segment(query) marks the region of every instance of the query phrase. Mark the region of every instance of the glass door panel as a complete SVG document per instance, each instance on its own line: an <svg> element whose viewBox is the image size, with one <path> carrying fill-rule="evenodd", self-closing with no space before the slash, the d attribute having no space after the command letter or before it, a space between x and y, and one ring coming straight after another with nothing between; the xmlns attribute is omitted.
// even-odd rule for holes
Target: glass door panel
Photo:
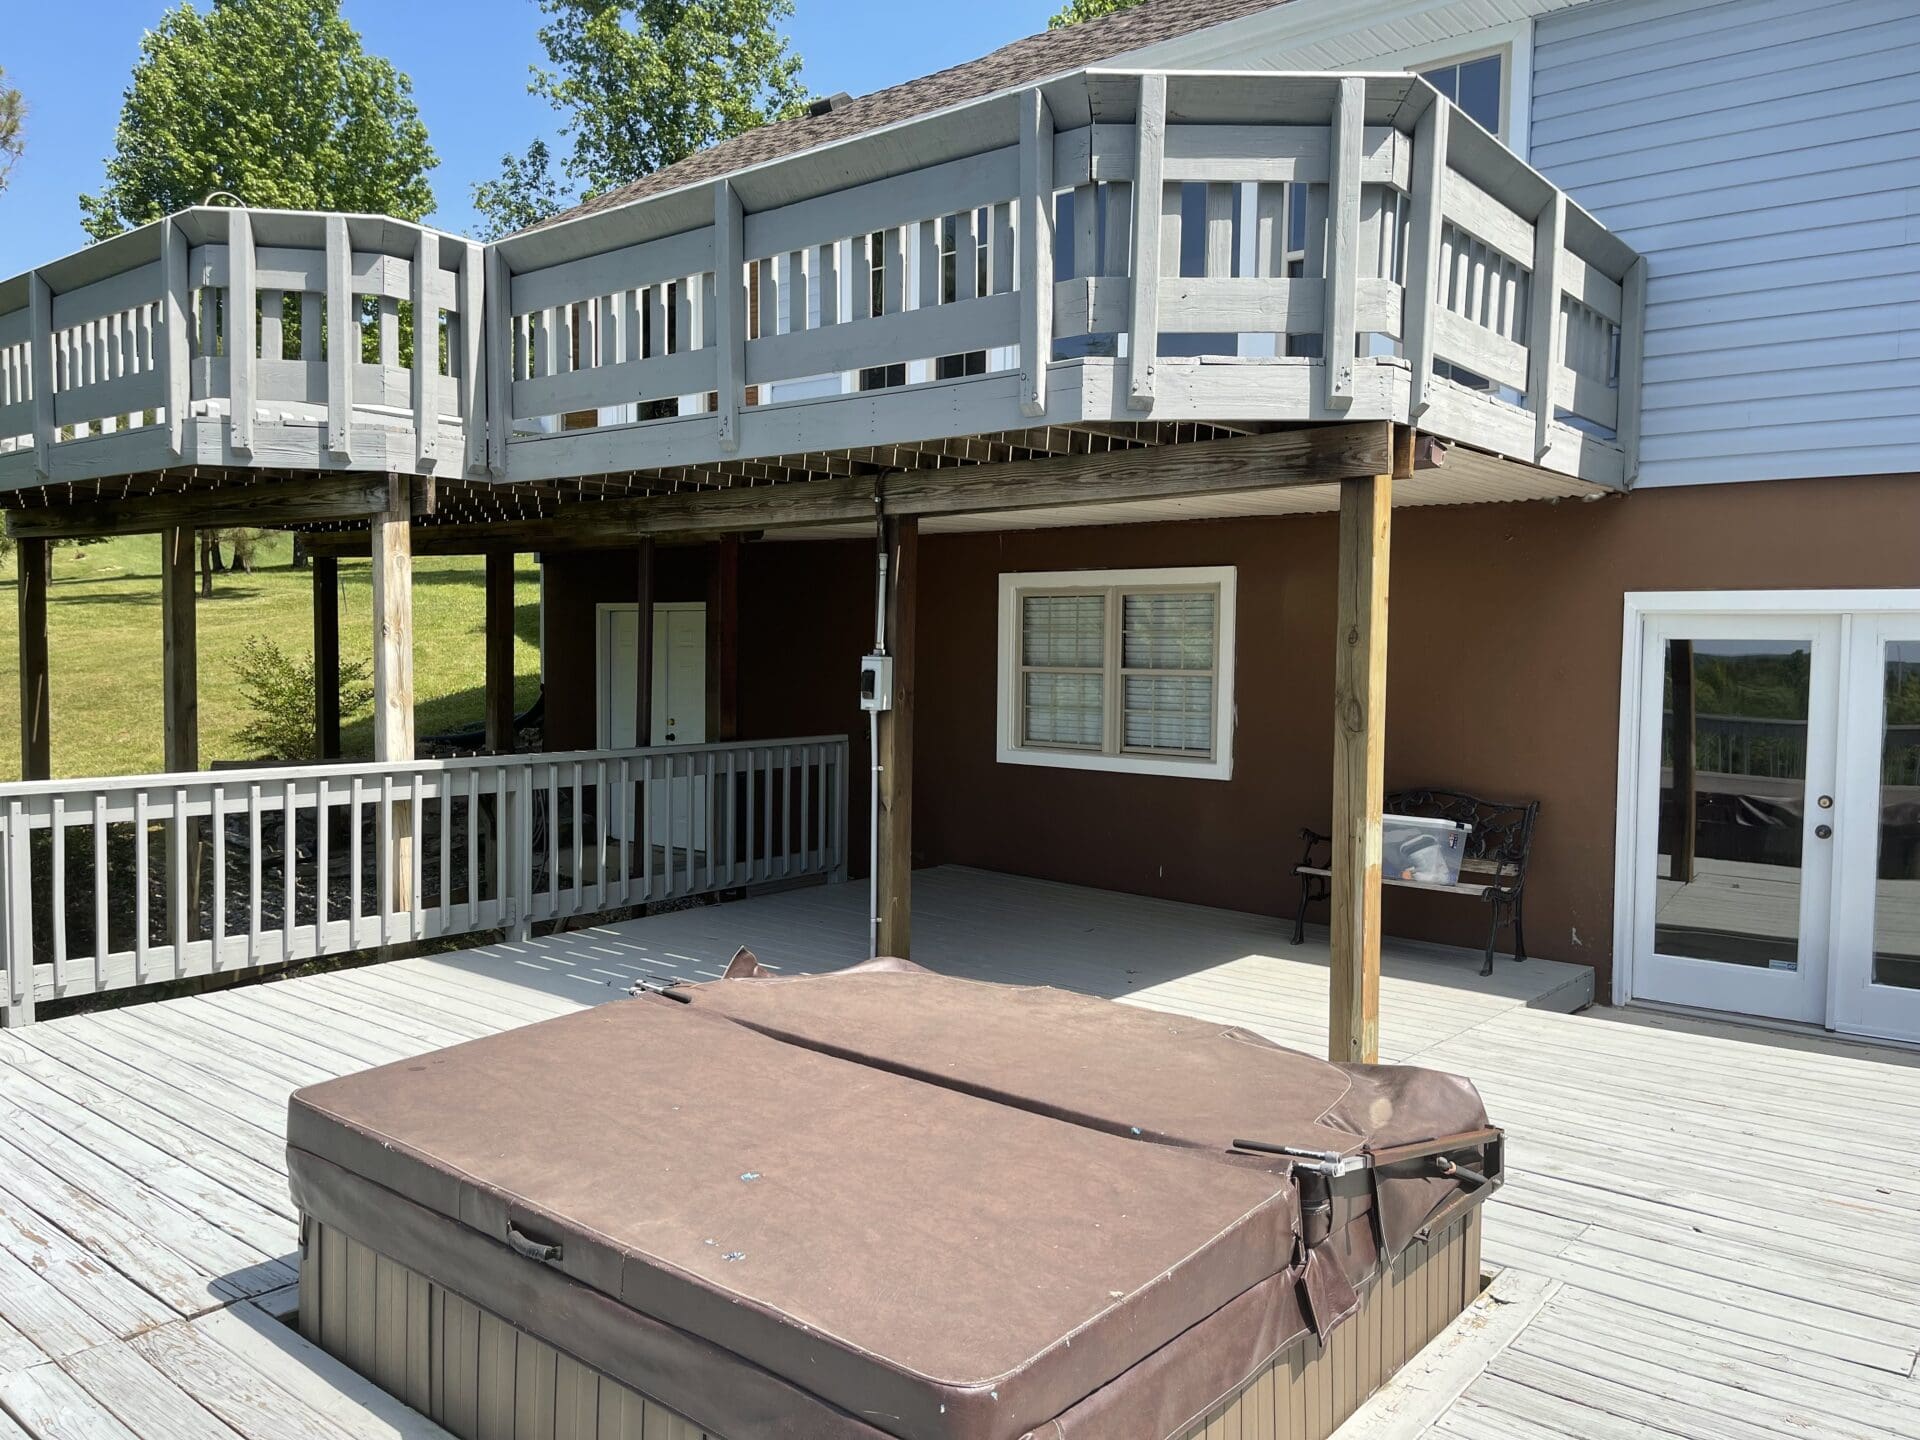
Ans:
<svg viewBox="0 0 1920 1440"><path fill-rule="evenodd" d="M1841 909L1836 951L1834 1025L1838 1028L1890 1038L1920 1040L1920 617L1861 617L1856 623L1850 701L1849 771Z"/></svg>
<svg viewBox="0 0 1920 1440"><path fill-rule="evenodd" d="M1837 662L1838 622L1823 618L1676 616L1653 618L1645 632L1641 813L1654 821L1641 829L1634 992L1640 998L1789 1019L1821 1019L1824 1005L1834 777L1834 680Z"/></svg>

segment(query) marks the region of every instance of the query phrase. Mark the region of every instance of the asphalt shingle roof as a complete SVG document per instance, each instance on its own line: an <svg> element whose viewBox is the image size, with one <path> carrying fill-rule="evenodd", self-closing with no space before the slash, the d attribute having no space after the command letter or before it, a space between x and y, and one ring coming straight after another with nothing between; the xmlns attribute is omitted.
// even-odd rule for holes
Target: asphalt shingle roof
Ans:
<svg viewBox="0 0 1920 1440"><path fill-rule="evenodd" d="M1017 86L1090 66L1118 55L1271 8L1288 0L1144 0L1138 5L1099 19L1025 37L969 62L844 102L826 114L774 122L710 146L654 173L590 199L542 224L548 224L607 209L856 135Z"/></svg>

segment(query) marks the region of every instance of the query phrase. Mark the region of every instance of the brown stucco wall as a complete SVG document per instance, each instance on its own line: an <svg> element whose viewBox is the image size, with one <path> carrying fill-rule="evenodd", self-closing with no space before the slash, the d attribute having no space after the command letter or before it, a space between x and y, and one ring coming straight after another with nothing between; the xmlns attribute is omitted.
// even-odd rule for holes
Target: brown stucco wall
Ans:
<svg viewBox="0 0 1920 1440"><path fill-rule="evenodd" d="M959 863L1280 916L1291 915L1298 828L1328 822L1335 531L1331 516L923 538L916 732L916 861ZM1908 476L1654 490L1600 502L1396 510L1389 647L1387 785L1435 784L1543 804L1529 889L1528 940L1534 954L1596 965L1602 995L1609 983L1622 594L1630 590L1920 586L1920 483ZM1232 563L1239 571L1235 771L1228 783L998 765L994 759L996 578L1002 571ZM743 550L740 685L745 736L846 731L854 740L855 819L864 815L864 729L853 701L854 662L870 642L870 546L760 543ZM1384 916L1389 933L1479 945L1485 932L1480 907L1388 891ZM550 584L549 645L577 588ZM582 690L591 735L591 681ZM854 868L864 873L863 827Z"/></svg>

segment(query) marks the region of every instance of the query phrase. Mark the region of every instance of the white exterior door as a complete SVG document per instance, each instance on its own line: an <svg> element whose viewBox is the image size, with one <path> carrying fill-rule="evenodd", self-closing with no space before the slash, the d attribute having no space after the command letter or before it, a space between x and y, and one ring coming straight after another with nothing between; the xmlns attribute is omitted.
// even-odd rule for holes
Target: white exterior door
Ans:
<svg viewBox="0 0 1920 1440"><path fill-rule="evenodd" d="M1837 816L1841 860L1831 995L1833 1028L1878 1037L1920 1042L1920 614L1877 614L1852 617L1845 730L1842 740L1846 776Z"/></svg>
<svg viewBox="0 0 1920 1440"><path fill-rule="evenodd" d="M1825 1022L1835 874L1841 617L1833 615L1655 614L1646 617L1641 634L1632 895L1631 973L1633 998L1795 1021Z"/></svg>
<svg viewBox="0 0 1920 1440"><path fill-rule="evenodd" d="M705 743L706 735L706 607L699 603L655 604L650 702L653 746L670 752L673 747ZM636 605L600 606L599 733L603 747L626 750L635 746L635 666L638 658ZM689 775L690 762L667 753L648 762L654 767L647 837L655 844L702 850L706 842L706 778ZM632 804L631 797L611 817L612 834L623 836Z"/></svg>

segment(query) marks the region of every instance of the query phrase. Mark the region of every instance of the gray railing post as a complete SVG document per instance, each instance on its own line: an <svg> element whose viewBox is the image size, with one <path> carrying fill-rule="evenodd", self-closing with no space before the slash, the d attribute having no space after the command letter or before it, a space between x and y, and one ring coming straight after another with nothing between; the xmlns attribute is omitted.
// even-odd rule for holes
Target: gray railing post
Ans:
<svg viewBox="0 0 1920 1440"><path fill-rule="evenodd" d="M533 820L532 763L523 763L518 766L518 778L515 786L512 823L507 828L507 842L511 845L513 893L510 898L513 918L509 928L509 937L516 941L527 941L532 934L534 825ZM549 814L548 825L554 824L556 817Z"/></svg>
<svg viewBox="0 0 1920 1440"><path fill-rule="evenodd" d="M49 479L52 447L55 439L55 368L52 317L52 291L47 281L36 271L29 276L32 413L32 433L35 476L42 481Z"/></svg>
<svg viewBox="0 0 1920 1440"><path fill-rule="evenodd" d="M1365 79L1344 76L1340 81L1330 128L1328 237L1326 253L1323 334L1326 404L1332 409L1346 409L1354 400L1359 229L1366 92Z"/></svg>
<svg viewBox="0 0 1920 1440"><path fill-rule="evenodd" d="M415 429L415 460L420 469L431 469L436 461L439 421L439 320L433 285L439 266L439 236L421 226L415 229L415 244L410 266L410 296L412 307L412 362L410 370L411 396Z"/></svg>
<svg viewBox="0 0 1920 1440"><path fill-rule="evenodd" d="M741 201L729 180L723 179L714 182L714 322L717 345L717 426L719 447L729 453L740 448L739 423L745 373L746 311L747 298L743 270L743 239L744 217Z"/></svg>
<svg viewBox="0 0 1920 1440"><path fill-rule="evenodd" d="M836 775L833 791L835 808L833 835L835 855L830 877L835 881L844 882L849 878L848 827L850 799L849 743L846 737L840 737L832 744L833 764Z"/></svg>
<svg viewBox="0 0 1920 1440"><path fill-rule="evenodd" d="M1417 419L1430 407L1435 349L1435 310L1440 298L1440 269L1446 163L1451 103L1437 95L1415 124L1412 147L1410 238L1404 304L1405 351L1410 371L1410 418Z"/></svg>
<svg viewBox="0 0 1920 1440"><path fill-rule="evenodd" d="M0 836L4 836L4 890L0 892L0 919L4 919L5 969L8 999L4 1028L19 1028L34 1021L35 997L32 928L30 833L19 801L12 801L0 823Z"/></svg>
<svg viewBox="0 0 1920 1440"><path fill-rule="evenodd" d="M1160 275L1166 88L1165 74L1151 73L1141 76L1136 122L1136 159L1133 192L1133 246L1130 309L1129 408L1150 411L1154 401L1158 330L1158 292Z"/></svg>
<svg viewBox="0 0 1920 1440"><path fill-rule="evenodd" d="M361 338L357 309L351 290L352 269L349 227L344 216L332 215L325 220L327 351L328 450L338 457L350 457L352 427L354 366L360 362Z"/></svg>
<svg viewBox="0 0 1920 1440"><path fill-rule="evenodd" d="M1545 457L1550 447L1555 408L1553 390L1558 367L1565 218L1565 196L1556 190L1537 218L1535 230L1535 253L1529 291L1528 403L1535 420L1535 461Z"/></svg>
<svg viewBox="0 0 1920 1440"><path fill-rule="evenodd" d="M176 460L184 454L184 425L191 402L191 350L192 296L189 272L190 248L186 236L172 219L162 229L162 266L163 270L162 329L159 352L169 449ZM318 354L317 325L313 343ZM303 328L303 346L308 342Z"/></svg>
<svg viewBox="0 0 1920 1440"><path fill-rule="evenodd" d="M253 449L257 344L256 335L256 269L250 217L246 209L236 207L228 212L228 309L226 332L229 385L229 438L234 451L250 456Z"/></svg>
<svg viewBox="0 0 1920 1440"><path fill-rule="evenodd" d="M1055 224L1054 183L1054 119L1042 92L1036 88L1023 93L1020 135L1020 300L1022 368L1020 399L1022 413L1030 418L1046 414L1049 366L1052 352Z"/></svg>

